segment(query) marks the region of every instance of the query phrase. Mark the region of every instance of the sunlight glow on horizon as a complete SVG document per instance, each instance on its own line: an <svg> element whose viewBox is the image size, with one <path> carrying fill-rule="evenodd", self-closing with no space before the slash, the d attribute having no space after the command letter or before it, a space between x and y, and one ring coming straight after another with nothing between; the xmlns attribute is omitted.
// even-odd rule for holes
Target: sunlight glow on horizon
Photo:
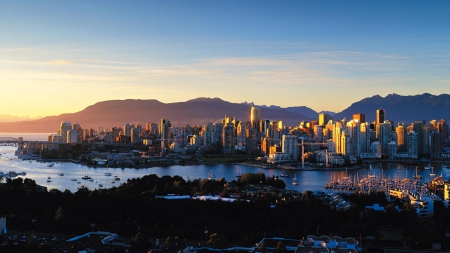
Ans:
<svg viewBox="0 0 450 253"><path fill-rule="evenodd" d="M217 97L232 103L252 102L257 105L306 106L314 110L340 112L358 100L376 95L385 96L389 94L412 95L427 93L437 95L448 93L450 82L450 37L445 28L450 25L450 6L441 0L425 6L419 1L413 1L406 5L393 2L366 3L362 2L312 3L307 2L275 4L269 1L229 2L217 2L201 1L189 4L181 1L125 3L113 1L105 7L101 2L57 3L51 2L29 3L19 1L0 4L5 15L0 15L0 29L5 33L0 39L0 85L4 97L0 101L0 115L42 117L78 112L91 105L106 100L155 99L165 103L182 102L200 97ZM384 16L378 16L382 8Z"/></svg>

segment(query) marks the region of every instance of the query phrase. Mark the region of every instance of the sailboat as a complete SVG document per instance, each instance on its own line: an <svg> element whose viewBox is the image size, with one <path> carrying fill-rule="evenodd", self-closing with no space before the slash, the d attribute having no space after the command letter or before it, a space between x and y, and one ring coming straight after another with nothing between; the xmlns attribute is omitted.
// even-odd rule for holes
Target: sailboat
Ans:
<svg viewBox="0 0 450 253"><path fill-rule="evenodd" d="M294 185L298 185L299 184L297 180L296 175L295 175L292 181L293 186Z"/></svg>
<svg viewBox="0 0 450 253"><path fill-rule="evenodd" d="M348 180L349 179L347 169L348 169L346 166L346 171L345 176L341 179L345 180Z"/></svg>
<svg viewBox="0 0 450 253"><path fill-rule="evenodd" d="M422 176L417 174L419 173L417 172L418 168L416 165L416 170L414 176L413 174L413 178L420 179L422 179Z"/></svg>
<svg viewBox="0 0 450 253"><path fill-rule="evenodd" d="M211 179L217 177L213 174L213 170L211 169L208 175L208 178Z"/></svg>
<svg viewBox="0 0 450 253"><path fill-rule="evenodd" d="M431 167L432 172L430 174L431 177L435 177L436 175L434 172L434 167Z"/></svg>
<svg viewBox="0 0 450 253"><path fill-rule="evenodd" d="M236 173L236 177L240 178L241 176L242 178L242 174L240 169L238 169Z"/></svg>
<svg viewBox="0 0 450 253"><path fill-rule="evenodd" d="M110 174L108 171L109 166L107 164L107 172L103 174L106 176L111 176L111 172Z"/></svg>
<svg viewBox="0 0 450 253"><path fill-rule="evenodd" d="M82 177L82 179L87 180L92 178L87 175L86 167L85 169L85 176Z"/></svg>

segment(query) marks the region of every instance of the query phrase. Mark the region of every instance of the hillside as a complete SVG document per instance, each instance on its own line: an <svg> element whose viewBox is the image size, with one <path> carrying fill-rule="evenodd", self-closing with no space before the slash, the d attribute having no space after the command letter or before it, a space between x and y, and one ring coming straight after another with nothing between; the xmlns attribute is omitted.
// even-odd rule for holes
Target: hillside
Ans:
<svg viewBox="0 0 450 253"><path fill-rule="evenodd" d="M128 123L132 123L144 125L148 122L159 122L161 118L169 119L173 126L183 126L187 124L194 125L202 125L223 119L225 115L236 118L242 121L248 121L250 113L250 105L244 104L231 103L217 98L197 98L186 102L170 103L166 104L156 100L115 100L99 102L86 108L79 112L48 117L33 121L9 122L0 123L0 132L55 132L62 121L69 121L72 123L78 123L84 128L96 128L99 126L106 128L115 127L120 127ZM298 125L301 120L310 120L312 119L300 114L277 108L261 108L261 116L263 119L280 120L290 125Z"/></svg>
<svg viewBox="0 0 450 253"><path fill-rule="evenodd" d="M364 113L366 116L366 121L371 122L375 120L377 109L382 108L386 111L385 115L385 119L394 120L395 125L399 122L404 122L408 124L416 120L425 120L428 122L434 119L439 120L443 118L450 121L450 95L446 94L436 95L425 93L420 95L406 96L397 95L396 93L385 96L384 98L378 95L368 98L366 98L353 104L342 112L338 113L332 117L336 120L340 120L344 118L350 119L354 113Z"/></svg>

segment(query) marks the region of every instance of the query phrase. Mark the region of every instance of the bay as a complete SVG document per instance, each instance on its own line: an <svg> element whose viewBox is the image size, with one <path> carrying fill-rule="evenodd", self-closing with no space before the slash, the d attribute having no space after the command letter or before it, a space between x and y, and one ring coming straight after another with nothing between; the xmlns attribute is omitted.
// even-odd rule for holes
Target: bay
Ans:
<svg viewBox="0 0 450 253"><path fill-rule="evenodd" d="M286 182L286 189L304 192L308 190L328 192L334 191L322 188L327 182L345 177L361 179L370 175L394 179L408 178L412 180L417 168L418 174L423 176L420 182L428 182L432 180L431 171L423 168L428 164L404 165L396 163L372 164L364 164L361 169L347 171L343 168L337 170L317 171L297 171L277 169L270 169L238 164L218 164L208 165L204 164L184 166L180 165L145 168L118 168L92 167L68 162L56 163L49 168L50 162L43 163L34 161L26 161L19 159L14 155L16 147L0 146L0 171L6 173L10 171L21 172L26 172L26 176L21 177L35 180L37 184L45 186L49 189L56 189L63 191L67 189L75 193L82 184L90 189L99 189L99 183L105 188L115 187L129 179L142 177L153 173L161 177L166 175L171 176L179 175L187 180L208 178L208 174L212 171L216 178L224 178L228 181L237 180L236 173L255 173L260 172L265 173L266 177L278 176L282 174L289 176L278 178ZM0 133L0 137L24 137L24 140L33 140L40 141L45 140L49 134ZM433 173L445 177L450 176L450 170L443 167L440 163L431 164L434 168ZM94 181L80 179L86 175L92 177ZM299 184L294 186L291 181L295 176ZM104 176L107 171L112 176ZM59 176L58 173L64 173L64 176ZM47 182L49 176L52 182ZM116 176L120 181L114 180ZM72 182L71 179L78 179Z"/></svg>

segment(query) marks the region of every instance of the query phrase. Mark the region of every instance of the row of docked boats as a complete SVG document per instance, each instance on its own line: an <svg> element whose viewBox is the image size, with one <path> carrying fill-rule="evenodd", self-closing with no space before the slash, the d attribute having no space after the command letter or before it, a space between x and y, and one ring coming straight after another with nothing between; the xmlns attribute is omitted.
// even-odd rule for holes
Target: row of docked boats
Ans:
<svg viewBox="0 0 450 253"><path fill-rule="evenodd" d="M19 176L25 176L26 174L26 172L25 171L21 172L10 171L5 173L4 172L0 172L0 177L5 178L13 178Z"/></svg>

